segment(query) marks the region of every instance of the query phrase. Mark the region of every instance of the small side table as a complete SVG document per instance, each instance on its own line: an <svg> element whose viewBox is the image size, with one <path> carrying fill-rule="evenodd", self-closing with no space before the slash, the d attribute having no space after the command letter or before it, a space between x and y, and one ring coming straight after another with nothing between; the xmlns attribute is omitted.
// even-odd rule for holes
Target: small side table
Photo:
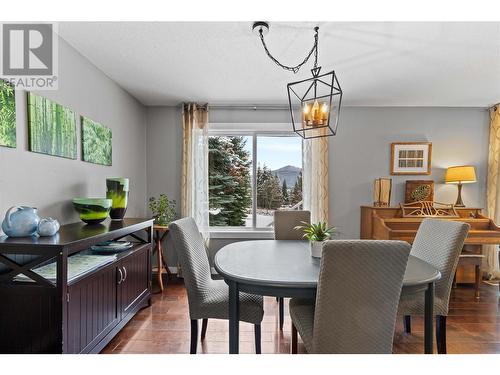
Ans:
<svg viewBox="0 0 500 375"><path fill-rule="evenodd" d="M157 278L159 286L161 293L164 289L162 275L163 268L166 270L168 278L172 276L163 254L162 247L162 243L165 239L169 231L168 226L154 225L153 228L155 245L153 251L153 256L156 251L157 259L157 264L158 274Z"/></svg>

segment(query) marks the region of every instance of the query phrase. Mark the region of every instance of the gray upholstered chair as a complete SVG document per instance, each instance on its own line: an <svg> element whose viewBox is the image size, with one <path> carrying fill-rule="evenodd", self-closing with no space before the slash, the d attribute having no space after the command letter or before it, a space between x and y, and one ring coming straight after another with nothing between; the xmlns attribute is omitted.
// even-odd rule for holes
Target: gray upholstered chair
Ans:
<svg viewBox="0 0 500 375"><path fill-rule="evenodd" d="M303 240L303 232L295 229L296 226L302 225L302 222L310 223L311 219L311 215L310 211L302 210L276 210L274 213L274 240ZM279 304L279 322L280 330L283 330L284 314L284 301L282 297L278 297L277 300Z"/></svg>
<svg viewBox="0 0 500 375"><path fill-rule="evenodd" d="M187 292L191 325L191 355L196 353L198 337L198 320L203 318L201 340L204 340L209 318L220 319L229 319L228 309L229 290L225 282L221 280L212 280L209 262L204 242L193 218L183 218L169 224L170 233L182 268L185 285ZM240 292L240 320L246 322L254 324L256 353L260 354L261 350L261 323L263 316L263 297Z"/></svg>
<svg viewBox="0 0 500 375"><path fill-rule="evenodd" d="M434 313L436 317L436 337L438 353L446 354L446 318L448 314L450 294L459 257L470 227L467 223L440 219L424 219L419 227L412 246L411 254L435 266L441 273L441 278L435 284ZM411 333L411 315L424 315L424 298L421 293L402 295L398 312L404 316L405 333Z"/></svg>
<svg viewBox="0 0 500 375"><path fill-rule="evenodd" d="M297 353L297 331L300 335L308 353L334 353L345 354L392 353L393 337L403 279L411 247L407 242L395 241L334 240L325 242L321 261L316 300L290 299L290 313L292 320L292 353Z"/></svg>
<svg viewBox="0 0 500 375"><path fill-rule="evenodd" d="M303 240L303 231L293 229L297 226L301 226L303 221L304 222L310 223L311 219L311 215L310 211L302 210L276 210L274 213L274 238L277 240Z"/></svg>

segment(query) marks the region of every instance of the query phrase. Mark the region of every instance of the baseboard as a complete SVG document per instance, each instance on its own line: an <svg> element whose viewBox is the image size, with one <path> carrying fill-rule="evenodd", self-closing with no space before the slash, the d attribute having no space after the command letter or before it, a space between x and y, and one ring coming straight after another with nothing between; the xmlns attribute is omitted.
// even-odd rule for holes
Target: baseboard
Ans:
<svg viewBox="0 0 500 375"><path fill-rule="evenodd" d="M499 286L500 280L496 279L492 279L494 280L482 280L482 282L488 285L493 286Z"/></svg>

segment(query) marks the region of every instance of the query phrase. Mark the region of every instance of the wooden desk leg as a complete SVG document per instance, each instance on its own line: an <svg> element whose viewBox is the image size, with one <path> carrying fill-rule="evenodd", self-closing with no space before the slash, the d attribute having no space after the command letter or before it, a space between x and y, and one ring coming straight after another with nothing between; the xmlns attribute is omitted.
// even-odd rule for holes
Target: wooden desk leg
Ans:
<svg viewBox="0 0 500 375"><path fill-rule="evenodd" d="M155 248L157 252L157 274L158 272L157 279L160 290L162 293L164 289L162 277L162 269L163 265L162 256L161 242L161 238L158 232L157 233L155 239L156 243Z"/></svg>
<svg viewBox="0 0 500 375"><path fill-rule="evenodd" d="M481 274L481 269L480 265L476 265L475 268L475 298L478 299L480 298L480 292Z"/></svg>
<svg viewBox="0 0 500 375"><path fill-rule="evenodd" d="M160 244L162 263L165 270L166 270L168 279L170 279L172 278L172 274L169 269L168 265L164 256L163 257L163 252L161 246L161 242L162 244L165 240L168 232L166 230L160 238Z"/></svg>

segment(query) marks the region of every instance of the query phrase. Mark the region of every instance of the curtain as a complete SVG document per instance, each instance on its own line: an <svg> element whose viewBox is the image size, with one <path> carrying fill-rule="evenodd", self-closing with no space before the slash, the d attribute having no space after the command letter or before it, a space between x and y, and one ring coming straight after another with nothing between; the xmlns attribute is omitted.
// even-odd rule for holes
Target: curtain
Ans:
<svg viewBox="0 0 500 375"><path fill-rule="evenodd" d="M204 239L208 242L209 234L209 204L208 181L208 105L201 105L193 103L186 103L183 107L183 155L182 170L181 193L181 213L182 217L191 217L195 220Z"/></svg>
<svg viewBox="0 0 500 375"><path fill-rule="evenodd" d="M328 222L329 197L328 190L328 137L319 137L321 138L308 139L303 142L303 195L304 209L311 211L311 223L321 222Z"/></svg>
<svg viewBox="0 0 500 375"><path fill-rule="evenodd" d="M489 150L487 188L487 215L498 225L500 224L500 137L500 104L493 107L490 111L490 116L491 120L490 125ZM500 278L500 271L498 255L498 245L488 245L483 247L483 251L486 256L486 272L490 278Z"/></svg>

